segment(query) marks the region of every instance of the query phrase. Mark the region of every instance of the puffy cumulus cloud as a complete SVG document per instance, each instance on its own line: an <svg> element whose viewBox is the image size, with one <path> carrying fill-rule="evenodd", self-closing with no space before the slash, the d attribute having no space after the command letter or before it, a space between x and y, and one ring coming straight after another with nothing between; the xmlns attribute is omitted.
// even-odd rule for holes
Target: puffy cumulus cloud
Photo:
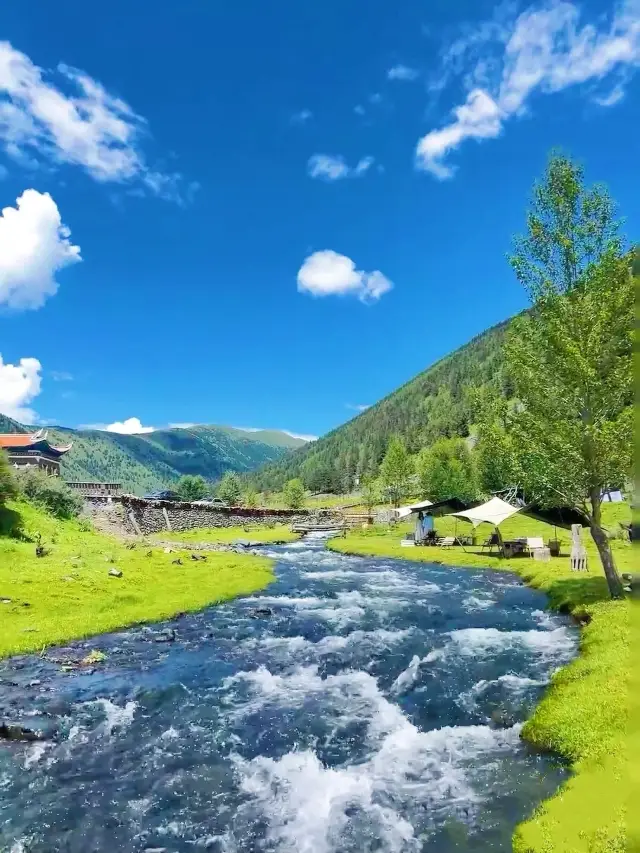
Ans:
<svg viewBox="0 0 640 853"><path fill-rule="evenodd" d="M80 248L69 241L70 231L62 223L57 205L49 194L28 189L17 199L16 207L6 207L0 214L0 304L17 309L35 309L41 307L47 298L57 293L56 273L67 266L80 261Z"/></svg>
<svg viewBox="0 0 640 853"><path fill-rule="evenodd" d="M22 162L36 158L80 166L98 181L128 182L138 180L156 195L179 200L179 174L166 175L147 166L139 146L141 138L146 131L146 123L125 101L111 94L99 83L83 71L61 64L57 68L56 83L26 55L5 41L0 43L0 135L8 155Z"/></svg>
<svg viewBox="0 0 640 853"><path fill-rule="evenodd" d="M454 169L444 159L467 139L490 139L499 136L509 118L524 114L533 95L556 93L573 86L609 83L607 94L594 96L602 107L611 107L623 98L625 84L640 64L640 0L627 0L606 19L598 18L594 23L582 23L578 6L563 0L554 0L546 5L527 9L510 22L506 21L503 7L497 20L481 25L476 33L470 33L456 42L446 54L442 82L432 88L443 88L452 76L461 76L468 92L464 103L452 110L453 121L441 128L433 130L419 140L416 151L416 165L442 179L453 176Z"/></svg>
<svg viewBox="0 0 640 853"><path fill-rule="evenodd" d="M121 422L115 422L100 428L105 431L128 435L150 433L154 431L154 427L143 426L139 418L135 417L131 417Z"/></svg>
<svg viewBox="0 0 640 853"><path fill-rule="evenodd" d="M392 289L392 282L379 271L367 272L356 269L353 259L330 250L322 250L314 253L305 259L297 275L298 290L315 296L354 295L364 302L376 301L385 293Z"/></svg>
<svg viewBox="0 0 640 853"><path fill-rule="evenodd" d="M41 388L41 364L37 358L23 358L16 364L5 363L0 354L0 412L22 423L32 424L38 422L38 416L28 405L39 395Z"/></svg>
<svg viewBox="0 0 640 853"><path fill-rule="evenodd" d="M315 154L308 160L308 173L310 177L326 181L331 182L351 177L360 177L367 173L375 162L375 158L371 156L367 156L362 158L352 167L348 165L342 156L337 156L322 154Z"/></svg>
<svg viewBox="0 0 640 853"><path fill-rule="evenodd" d="M417 79L419 75L419 72L413 68L403 64L398 64L387 70L387 79L394 81L405 81L409 82Z"/></svg>

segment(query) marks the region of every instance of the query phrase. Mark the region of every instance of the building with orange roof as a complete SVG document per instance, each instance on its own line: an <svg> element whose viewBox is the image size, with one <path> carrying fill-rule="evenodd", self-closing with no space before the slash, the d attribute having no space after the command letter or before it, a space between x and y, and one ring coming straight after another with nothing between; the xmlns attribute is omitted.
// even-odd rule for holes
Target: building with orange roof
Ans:
<svg viewBox="0 0 640 853"><path fill-rule="evenodd" d="M36 467L56 476L60 474L60 461L63 455L71 449L72 443L65 445L57 446L50 443L47 438L47 431L42 429L34 433L10 433L0 434L0 448L8 454L10 463L16 468L29 467Z"/></svg>

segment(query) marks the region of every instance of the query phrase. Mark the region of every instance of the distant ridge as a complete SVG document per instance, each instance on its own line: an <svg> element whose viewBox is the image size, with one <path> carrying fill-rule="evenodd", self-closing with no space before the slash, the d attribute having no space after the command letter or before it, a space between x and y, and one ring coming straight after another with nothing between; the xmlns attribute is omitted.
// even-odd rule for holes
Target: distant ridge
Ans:
<svg viewBox="0 0 640 853"><path fill-rule="evenodd" d="M276 430L245 431L230 427L211 425L195 425L190 427L161 429L146 434L126 435L94 429L73 429L57 426L47 428L50 439L73 443L72 450L63 458L61 474L65 479L73 481L103 481L121 482L126 491L139 494L173 484L184 474L199 474L209 481L217 481L227 471L248 472L267 462L276 461L292 450L303 446L305 441ZM26 432L29 428L6 416L0 414L0 432Z"/></svg>

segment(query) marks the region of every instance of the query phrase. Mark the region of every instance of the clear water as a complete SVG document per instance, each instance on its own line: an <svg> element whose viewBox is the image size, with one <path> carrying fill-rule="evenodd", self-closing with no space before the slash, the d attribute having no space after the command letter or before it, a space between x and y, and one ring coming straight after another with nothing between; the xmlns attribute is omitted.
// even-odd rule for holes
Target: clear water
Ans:
<svg viewBox="0 0 640 853"><path fill-rule="evenodd" d="M125 631L69 646L64 652L79 657L94 647L106 651L109 660L92 674L65 671L38 658L26 657L0 663L0 717L57 728L56 740L33 744L0 744L0 849L38 853L108 853L163 848L168 852L205 850L220 853L395 853L510 850L513 827L564 780L567 770L551 757L533 753L519 738L521 724L539 698L552 672L576 654L577 632L565 619L544 613L545 598L507 574L336 555L326 550L320 538L263 550L277 559L278 580L264 594L180 618L166 625ZM160 630L175 627L175 643L158 642ZM270 608L271 615L257 616L255 608Z"/></svg>

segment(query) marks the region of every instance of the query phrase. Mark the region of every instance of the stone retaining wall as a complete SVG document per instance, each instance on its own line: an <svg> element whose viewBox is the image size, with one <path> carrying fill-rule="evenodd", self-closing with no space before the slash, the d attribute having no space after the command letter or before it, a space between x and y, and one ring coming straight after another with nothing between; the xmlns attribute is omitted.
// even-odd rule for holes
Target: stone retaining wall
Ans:
<svg viewBox="0 0 640 853"><path fill-rule="evenodd" d="M168 530L180 531L201 528L231 527L260 524L265 525L307 523L312 517L328 522L338 518L337 514L330 511L288 510L236 507L207 506L167 501L149 501L133 496L125 495L116 500L121 504L126 525L130 532L146 535Z"/></svg>

